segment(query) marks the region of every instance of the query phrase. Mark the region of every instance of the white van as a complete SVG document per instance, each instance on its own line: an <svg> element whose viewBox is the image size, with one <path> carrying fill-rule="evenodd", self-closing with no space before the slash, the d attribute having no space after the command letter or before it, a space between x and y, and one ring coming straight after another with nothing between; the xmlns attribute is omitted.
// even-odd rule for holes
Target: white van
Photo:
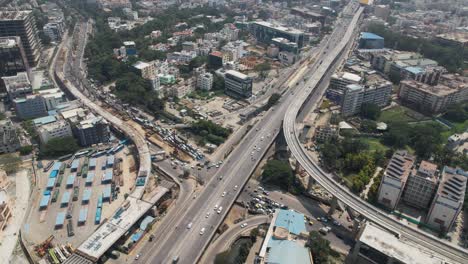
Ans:
<svg viewBox="0 0 468 264"><path fill-rule="evenodd" d="M224 207L220 206L217 212L219 214L220 214L223 208Z"/></svg>

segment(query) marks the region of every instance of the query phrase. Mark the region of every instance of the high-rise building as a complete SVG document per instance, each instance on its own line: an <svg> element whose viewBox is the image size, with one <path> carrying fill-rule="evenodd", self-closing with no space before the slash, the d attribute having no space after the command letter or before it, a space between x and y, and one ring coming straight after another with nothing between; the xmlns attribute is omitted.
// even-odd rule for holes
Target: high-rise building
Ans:
<svg viewBox="0 0 468 264"><path fill-rule="evenodd" d="M253 80L251 77L236 71L230 70L225 72L225 93L230 96L238 98L248 98L252 96L252 84Z"/></svg>
<svg viewBox="0 0 468 264"><path fill-rule="evenodd" d="M403 197L403 201L407 204L411 206L425 210L428 208L431 201L434 195L437 185L438 181L437 174L437 165L426 161L422 161L419 166L417 170L415 168L409 177L404 191Z"/></svg>
<svg viewBox="0 0 468 264"><path fill-rule="evenodd" d="M71 128L69 124L66 120L61 119L50 123L39 126L37 129L41 143L45 144L50 140L55 138L59 138L72 137L72 132Z"/></svg>
<svg viewBox="0 0 468 264"><path fill-rule="evenodd" d="M210 73L203 73L199 75L197 79L197 88L198 86L201 90L210 91L213 85L213 75Z"/></svg>
<svg viewBox="0 0 468 264"><path fill-rule="evenodd" d="M9 76L15 75L20 72L30 72L29 65L21 40L18 36L11 36L7 37L0 37L0 77Z"/></svg>
<svg viewBox="0 0 468 264"><path fill-rule="evenodd" d="M271 44L273 38L283 38L288 40L296 44L300 50L304 45L304 32L296 29L288 28L270 23L265 21L256 21L249 25L250 32L255 36L258 41L268 44Z"/></svg>
<svg viewBox="0 0 468 264"><path fill-rule="evenodd" d="M0 37L20 36L21 41L30 67L34 67L39 61L42 48L41 43L39 39L37 30L32 11L28 10L21 11L0 11Z"/></svg>
<svg viewBox="0 0 468 264"><path fill-rule="evenodd" d="M44 98L40 95L28 95L22 98L18 98L13 101L15 106L16 114L19 118L24 120L38 117L47 116L47 109L46 104Z"/></svg>
<svg viewBox="0 0 468 264"><path fill-rule="evenodd" d="M75 134L78 139L81 146L90 146L99 143L108 142L110 138L110 133L109 126L106 120L101 117L96 117L92 116L87 119L80 122L76 125L74 130Z"/></svg>
<svg viewBox="0 0 468 264"><path fill-rule="evenodd" d="M405 151L396 151L393 155L385 171L379 188L378 197L378 202L386 207L391 210L395 209L403 193L408 177L412 170L415 159L414 157L410 155Z"/></svg>
<svg viewBox="0 0 468 264"><path fill-rule="evenodd" d="M440 183L438 187L437 192L433 200L426 219L426 223L430 226L441 230L442 231L449 231L453 225L462 209L464 200L468 176L468 172L462 170L458 168L453 168L446 166L442 170Z"/></svg>
<svg viewBox="0 0 468 264"><path fill-rule="evenodd" d="M392 88L392 84L389 82L383 82L372 85L367 85L365 86L354 84L347 85L345 91L344 89L343 98L341 104L341 111L343 116L348 116L356 114L360 112L363 104L368 103L374 104L380 107L383 107L389 104Z"/></svg>

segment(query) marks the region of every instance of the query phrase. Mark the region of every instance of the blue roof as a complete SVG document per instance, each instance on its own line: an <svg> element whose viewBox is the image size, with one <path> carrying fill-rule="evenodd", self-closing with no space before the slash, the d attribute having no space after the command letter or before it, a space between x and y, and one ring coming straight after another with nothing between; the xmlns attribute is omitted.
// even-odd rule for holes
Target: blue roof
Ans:
<svg viewBox="0 0 468 264"><path fill-rule="evenodd" d="M51 195L43 195L40 202L40 207L45 207L49 204L50 196Z"/></svg>
<svg viewBox="0 0 468 264"><path fill-rule="evenodd" d="M106 170L102 179L102 182L106 182L111 181L113 176L113 172L112 169L107 169L109 170Z"/></svg>
<svg viewBox="0 0 468 264"><path fill-rule="evenodd" d="M404 69L414 74L419 74L424 72L424 70L420 67L407 67Z"/></svg>
<svg viewBox="0 0 468 264"><path fill-rule="evenodd" d="M150 223L152 223L155 218L154 218L150 216L146 216L143 220L140 225L140 229L146 231L147 228Z"/></svg>
<svg viewBox="0 0 468 264"><path fill-rule="evenodd" d="M89 201L92 193L91 189L85 189L83 193L82 201Z"/></svg>
<svg viewBox="0 0 468 264"><path fill-rule="evenodd" d="M53 178L57 177L58 173L58 171L56 170L52 170L49 176L49 178Z"/></svg>
<svg viewBox="0 0 468 264"><path fill-rule="evenodd" d="M71 169L77 169L79 165L79 161L80 160L76 159L72 162Z"/></svg>
<svg viewBox="0 0 468 264"><path fill-rule="evenodd" d="M142 237L143 233L144 232L140 231L132 235L131 240L134 242L136 242Z"/></svg>
<svg viewBox="0 0 468 264"><path fill-rule="evenodd" d="M86 183L89 184L93 182L94 176L94 172L88 172L86 179Z"/></svg>
<svg viewBox="0 0 468 264"><path fill-rule="evenodd" d="M47 187L48 189L53 188L55 184L56 178L49 178L47 183Z"/></svg>
<svg viewBox="0 0 468 264"><path fill-rule="evenodd" d="M96 158L91 158L89 161L89 167L95 167L96 165Z"/></svg>
<svg viewBox="0 0 468 264"><path fill-rule="evenodd" d="M37 125L42 125L54 122L55 120L56 122L56 117L54 116L44 116L46 117L42 117L34 119L33 120L34 125L39 126Z"/></svg>
<svg viewBox="0 0 468 264"><path fill-rule="evenodd" d="M110 187L109 185L105 187L103 191L103 198L105 199L109 199L111 194L111 185Z"/></svg>
<svg viewBox="0 0 468 264"><path fill-rule="evenodd" d="M57 170L57 172L60 168L62 163L57 161L58 162L55 162L52 168L52 170Z"/></svg>
<svg viewBox="0 0 468 264"><path fill-rule="evenodd" d="M85 222L87 217L88 209L89 208L85 207L80 209L79 217L78 221L81 222Z"/></svg>
<svg viewBox="0 0 468 264"><path fill-rule="evenodd" d="M59 212L56 217L55 227L56 226L60 226L64 224L65 218L65 212Z"/></svg>
<svg viewBox="0 0 468 264"><path fill-rule="evenodd" d="M71 174L67 179L66 185L69 186L74 184L75 180L75 175L73 174Z"/></svg>
<svg viewBox="0 0 468 264"><path fill-rule="evenodd" d="M61 204L68 204L70 200L71 193L72 192L68 191L64 193L61 200Z"/></svg>
<svg viewBox="0 0 468 264"><path fill-rule="evenodd" d="M107 159L107 165L113 165L114 163L114 155L110 155L112 156L108 156Z"/></svg>
<svg viewBox="0 0 468 264"><path fill-rule="evenodd" d="M380 36L373 33L367 32L362 32L361 34L361 38L364 39L373 39L378 40L376 39L381 39L383 40L384 38Z"/></svg>
<svg viewBox="0 0 468 264"><path fill-rule="evenodd" d="M268 260L268 263L283 264L295 263L296 264L308 264L312 263L310 257L308 249L301 245L296 242L288 240L278 240L271 238L268 242L268 246L270 249L267 256Z"/></svg>
<svg viewBox="0 0 468 264"><path fill-rule="evenodd" d="M275 224L276 227L282 227L288 230L289 230L289 232L293 234L298 235L302 232L306 232L306 228L304 222L304 215L291 210L279 210L279 211Z"/></svg>

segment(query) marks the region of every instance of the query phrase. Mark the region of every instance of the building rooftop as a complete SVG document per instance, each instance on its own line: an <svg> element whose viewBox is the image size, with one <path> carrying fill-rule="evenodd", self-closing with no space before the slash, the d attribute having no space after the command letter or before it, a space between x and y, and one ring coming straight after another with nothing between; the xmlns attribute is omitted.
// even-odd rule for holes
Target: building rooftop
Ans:
<svg viewBox="0 0 468 264"><path fill-rule="evenodd" d="M373 33L367 32L362 32L361 34L361 38L364 39L381 40L385 39L384 38L380 36Z"/></svg>
<svg viewBox="0 0 468 264"><path fill-rule="evenodd" d="M33 122L35 126L39 126L51 123L56 121L58 119L54 116L44 116L46 117L42 117L34 119L33 118Z"/></svg>
<svg viewBox="0 0 468 264"><path fill-rule="evenodd" d="M16 46L17 44L18 37L0 37L0 48L11 48Z"/></svg>
<svg viewBox="0 0 468 264"><path fill-rule="evenodd" d="M23 20L33 11L30 10L24 10L20 11L12 10L13 11L6 10L2 10L4 11L0 11L0 21L4 21Z"/></svg>
<svg viewBox="0 0 468 264"><path fill-rule="evenodd" d="M437 35L438 38L445 39L452 41L460 42L460 43L464 44L464 45L468 43L468 32L453 32L449 33Z"/></svg>
<svg viewBox="0 0 468 264"><path fill-rule="evenodd" d="M290 28L264 21L256 21L252 23L261 25L267 27L280 31L284 33L293 34L299 35L297 34L304 34L304 32L297 29Z"/></svg>
<svg viewBox="0 0 468 264"><path fill-rule="evenodd" d="M417 172L419 176L426 177L432 179L435 183L437 180L436 176L435 178L437 171L437 165L427 161L423 160L420 164L418 169Z"/></svg>
<svg viewBox="0 0 468 264"><path fill-rule="evenodd" d="M229 74L236 77L241 79L245 79L249 78L248 76L240 72L232 70L228 70L227 72L226 70L226 74Z"/></svg>
<svg viewBox="0 0 468 264"><path fill-rule="evenodd" d="M306 232L306 228L304 222L304 215L291 210L279 210L278 216L274 225L277 227L282 227L286 229L291 233L297 235L298 235L303 232Z"/></svg>
<svg viewBox="0 0 468 264"><path fill-rule="evenodd" d="M267 258L269 263L282 264L287 264L291 263L298 264L311 264L311 259L310 254L308 249L301 245L293 241L285 240L279 240L271 238L268 243L269 250Z"/></svg>
<svg viewBox="0 0 468 264"><path fill-rule="evenodd" d="M445 96L456 92L460 89L464 89L468 88L468 86L463 86L463 85L450 87L441 83L441 82L438 84L433 86L413 80L404 80L400 82L400 85L403 85L408 86L414 89L415 89L437 96Z"/></svg>
<svg viewBox="0 0 468 264"><path fill-rule="evenodd" d="M410 242L405 239L400 239L396 236L377 227L370 223L367 223L360 234L359 241L369 246L386 255L398 260L402 263L436 264L443 263L442 259L437 256L432 252L427 252L427 249L423 249L417 244L410 244Z"/></svg>
<svg viewBox="0 0 468 264"><path fill-rule="evenodd" d="M459 168L454 168L445 166L442 172L441 179L438 189L438 194L456 202L463 202L464 197L467 183L468 176L468 172L466 172Z"/></svg>
<svg viewBox="0 0 468 264"><path fill-rule="evenodd" d="M398 151L393 154L393 155L385 171L384 175L401 181L406 181L406 180L410 173L415 160L415 158L407 153L406 151Z"/></svg>
<svg viewBox="0 0 468 264"><path fill-rule="evenodd" d="M168 192L168 189L158 186L156 192L158 193L150 199L152 200L146 201L137 199L131 196L126 199L130 204L128 209L120 208L107 222L103 224L77 248L81 255L87 256L92 259L98 259L123 235L166 193Z"/></svg>
<svg viewBox="0 0 468 264"><path fill-rule="evenodd" d="M150 66L150 64L146 62L139 61L137 62L134 64L133 63L133 67L135 67L137 69L141 70L149 66Z"/></svg>

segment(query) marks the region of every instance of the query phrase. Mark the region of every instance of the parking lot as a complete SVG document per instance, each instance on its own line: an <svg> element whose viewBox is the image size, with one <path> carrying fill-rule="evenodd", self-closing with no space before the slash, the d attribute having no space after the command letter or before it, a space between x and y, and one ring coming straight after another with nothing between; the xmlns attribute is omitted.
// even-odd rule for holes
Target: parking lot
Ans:
<svg viewBox="0 0 468 264"><path fill-rule="evenodd" d="M74 159L70 158L59 161L54 159L54 165L47 171L41 168L36 168L37 178L37 193L34 198L28 221L29 231L25 236L28 241L37 244L43 242L52 232L56 242L64 244L69 243L76 247L94 231L96 227L112 214L123 202L125 193L129 193L130 188L133 188L136 176L134 159L127 146L125 146L114 154L110 153L104 153L96 157L84 155ZM73 237L69 234L68 225L72 225ZM97 215L96 211L101 211L100 219L96 219ZM42 161L44 167L51 161ZM116 146L109 145L108 148ZM58 173L53 171L58 169Z"/></svg>

